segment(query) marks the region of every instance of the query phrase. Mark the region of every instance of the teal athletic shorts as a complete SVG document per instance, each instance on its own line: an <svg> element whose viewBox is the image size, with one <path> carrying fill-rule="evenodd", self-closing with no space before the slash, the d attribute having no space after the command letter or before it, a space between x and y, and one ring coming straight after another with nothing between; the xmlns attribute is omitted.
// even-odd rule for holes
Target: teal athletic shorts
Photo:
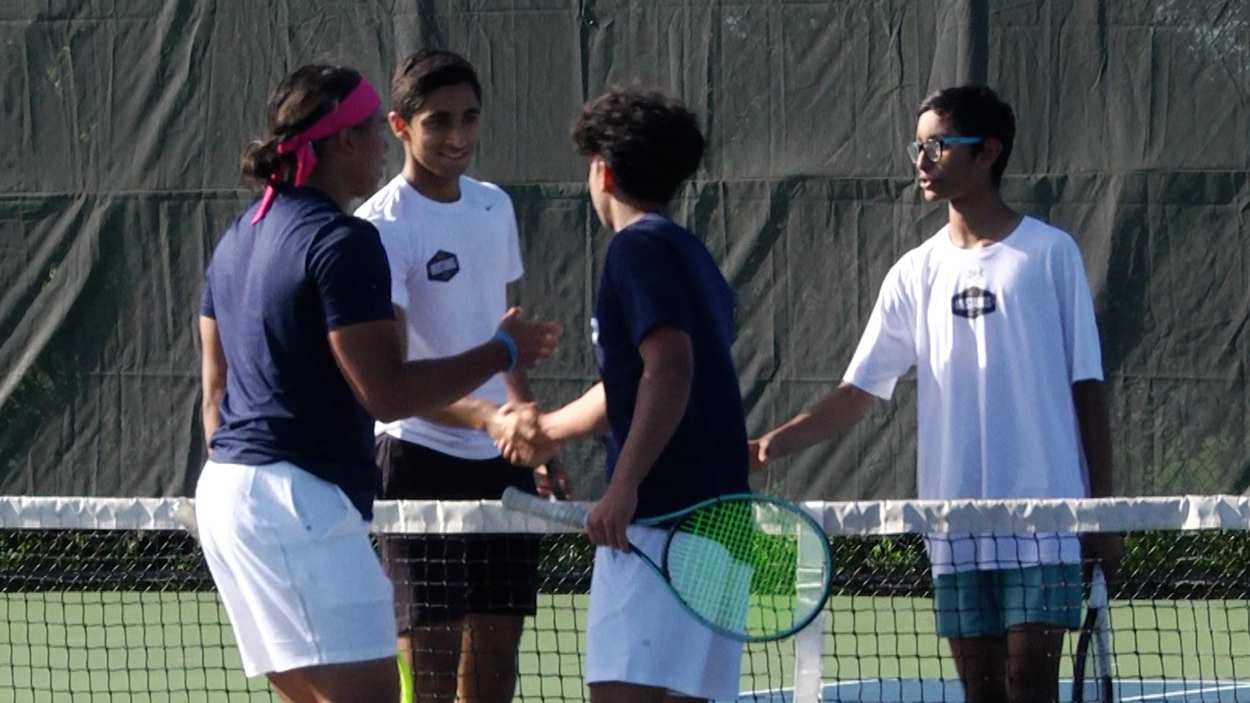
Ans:
<svg viewBox="0 0 1250 703"><path fill-rule="evenodd" d="M1083 600L1082 568L1076 564L1056 564L997 570L973 570L940 575L934 577L934 599L937 633L944 637L969 637L1002 635L1013 626L1027 623L1048 624L1068 629L1080 628Z"/></svg>

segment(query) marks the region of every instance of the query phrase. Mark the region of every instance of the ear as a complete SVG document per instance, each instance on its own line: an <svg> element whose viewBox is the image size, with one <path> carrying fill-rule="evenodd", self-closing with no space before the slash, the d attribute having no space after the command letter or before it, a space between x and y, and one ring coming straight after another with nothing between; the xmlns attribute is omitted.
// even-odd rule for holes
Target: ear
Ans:
<svg viewBox="0 0 1250 703"><path fill-rule="evenodd" d="M998 159L1002 152L1003 148L1002 142L997 138L989 137L984 142L980 151L977 156L978 159L983 160L987 167L991 167Z"/></svg>
<svg viewBox="0 0 1250 703"><path fill-rule="evenodd" d="M351 134L352 130L346 129L331 135L313 144L319 162L336 159L345 151L350 152L356 146Z"/></svg>
<svg viewBox="0 0 1250 703"><path fill-rule="evenodd" d="M398 139L402 141L406 141L408 136L407 131L408 125L408 121L395 111L389 111L387 115L388 124L393 135Z"/></svg>
<svg viewBox="0 0 1250 703"><path fill-rule="evenodd" d="M599 163L601 164L603 183L603 191L610 194L614 194L616 189L615 182L616 179L612 170L606 161L600 158Z"/></svg>

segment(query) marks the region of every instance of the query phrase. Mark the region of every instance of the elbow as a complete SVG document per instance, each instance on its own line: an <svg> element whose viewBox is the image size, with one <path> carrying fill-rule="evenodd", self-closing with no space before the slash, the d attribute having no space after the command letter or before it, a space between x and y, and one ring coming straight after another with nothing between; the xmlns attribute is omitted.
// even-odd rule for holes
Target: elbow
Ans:
<svg viewBox="0 0 1250 703"><path fill-rule="evenodd" d="M375 409L365 408L369 415L377 421L384 423L388 423L395 422L404 418L403 414L394 411L390 409Z"/></svg>
<svg viewBox="0 0 1250 703"><path fill-rule="evenodd" d="M353 390L357 400L369 416L380 422L392 422L405 417L402 399L390 384L379 383L371 387L365 384L353 384Z"/></svg>
<svg viewBox="0 0 1250 703"><path fill-rule="evenodd" d="M397 421L405 418L409 414L404 412L398 399L389 394L384 393L362 400L362 404L368 414L378 421L386 423Z"/></svg>
<svg viewBox="0 0 1250 703"><path fill-rule="evenodd" d="M694 373L693 364L675 363L651 368L644 368L644 377L649 381L657 386L670 392L687 398L692 390Z"/></svg>

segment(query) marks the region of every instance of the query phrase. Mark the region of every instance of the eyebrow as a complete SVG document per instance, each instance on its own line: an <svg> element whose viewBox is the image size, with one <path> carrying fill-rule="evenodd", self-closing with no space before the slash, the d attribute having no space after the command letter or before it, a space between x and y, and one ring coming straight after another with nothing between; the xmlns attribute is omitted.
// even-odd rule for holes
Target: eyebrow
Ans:
<svg viewBox="0 0 1250 703"><path fill-rule="evenodd" d="M422 119L441 118L445 118L454 116L454 112L447 110L441 110L432 112L426 114ZM481 113L481 107L472 107L465 110L462 114L467 115L477 115Z"/></svg>

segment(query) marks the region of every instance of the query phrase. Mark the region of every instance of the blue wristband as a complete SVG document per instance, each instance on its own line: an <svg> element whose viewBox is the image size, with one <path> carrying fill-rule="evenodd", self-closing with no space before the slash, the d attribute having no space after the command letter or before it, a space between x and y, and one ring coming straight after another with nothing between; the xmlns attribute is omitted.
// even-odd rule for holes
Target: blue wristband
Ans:
<svg viewBox="0 0 1250 703"><path fill-rule="evenodd" d="M500 328L495 334L491 341L500 341L505 347L508 353L509 362L505 371L510 371L514 369L516 365L518 356L518 349L514 339L505 331Z"/></svg>

